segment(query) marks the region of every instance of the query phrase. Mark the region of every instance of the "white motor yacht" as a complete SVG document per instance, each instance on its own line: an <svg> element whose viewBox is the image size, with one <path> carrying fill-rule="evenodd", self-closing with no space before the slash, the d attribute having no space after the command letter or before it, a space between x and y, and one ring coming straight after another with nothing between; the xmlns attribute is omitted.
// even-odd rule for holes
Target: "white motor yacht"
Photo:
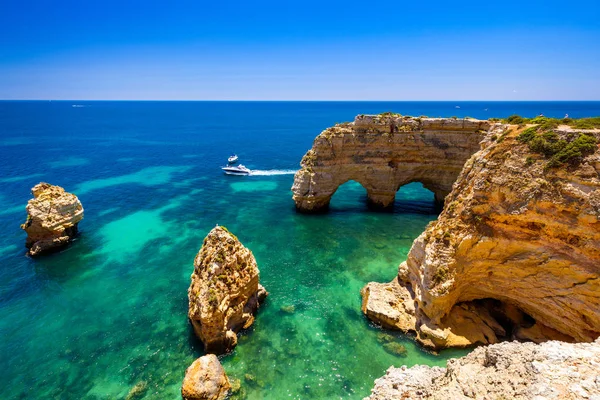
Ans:
<svg viewBox="0 0 600 400"><path fill-rule="evenodd" d="M241 164L237 166L231 166L223 167L222 170L223 170L225 174L234 175L249 175L251 172L251 170Z"/></svg>
<svg viewBox="0 0 600 400"><path fill-rule="evenodd" d="M238 161L238 157L237 155L233 155L228 158L228 163L231 164L232 164Z"/></svg>

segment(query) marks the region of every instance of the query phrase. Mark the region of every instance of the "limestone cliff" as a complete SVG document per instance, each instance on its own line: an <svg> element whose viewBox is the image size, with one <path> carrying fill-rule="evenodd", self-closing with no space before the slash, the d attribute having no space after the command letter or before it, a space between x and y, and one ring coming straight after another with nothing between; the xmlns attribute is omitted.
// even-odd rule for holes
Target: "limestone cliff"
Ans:
<svg viewBox="0 0 600 400"><path fill-rule="evenodd" d="M600 339L593 343L570 344L556 341L552 341L541 344L508 342L479 348L463 358L449 360L446 368L422 366L389 368L385 376L375 381L375 386L369 399L376 400L405 399L438 400L459 399L515 399L520 400L541 399L600 399L600 378L598 370L600 363Z"/></svg>
<svg viewBox="0 0 600 400"><path fill-rule="evenodd" d="M230 382L222 366L217 357L213 354L209 354L195 360L187 369L182 386L182 398L185 400L222 400L226 398L231 388Z"/></svg>
<svg viewBox="0 0 600 400"><path fill-rule="evenodd" d="M28 214L27 219L20 227L27 232L26 246L29 250L29 255L36 256L60 248L68 244L77 233L78 224L83 218L83 208L79 200L75 195L66 192L62 187L51 185L47 183L39 183L32 188L33 199L29 200L26 209Z"/></svg>
<svg viewBox="0 0 600 400"><path fill-rule="evenodd" d="M191 284L188 291L189 307L188 315L199 338L204 344L206 352L218 354L232 350L238 342L236 332L251 325L254 321L254 314L267 294L265 290L259 283L259 271L254 257L251 251L242 245L236 237L223 227L216 226L207 236L194 262L194 271L191 276Z"/></svg>
<svg viewBox="0 0 600 400"><path fill-rule="evenodd" d="M388 284L369 283L363 290L363 310L368 317L387 327L416 332L418 342L433 348L493 343L501 339L521 339L539 342L550 339L591 342L600 335L600 150L597 145L600 135L598 131L583 132L565 128L542 132L536 127L514 127L498 137L488 135L482 143L483 149L468 160L447 198L441 215L415 240L406 261L400 265L398 277Z"/></svg>
<svg viewBox="0 0 600 400"><path fill-rule="evenodd" d="M434 193L437 200L441 202L450 191L464 164L471 155L480 149L480 142L489 130L499 128L500 124L470 119L440 118L422 118L404 117L397 114L388 113L374 116L358 115L352 123L338 124L325 130L315 139L312 147L301 160L302 168L296 173L292 190L297 210L304 212L319 212L327 209L331 197L340 185L350 180L358 181L366 189L369 204L377 208L385 208L393 204L396 192L401 186L415 181L420 182Z"/></svg>

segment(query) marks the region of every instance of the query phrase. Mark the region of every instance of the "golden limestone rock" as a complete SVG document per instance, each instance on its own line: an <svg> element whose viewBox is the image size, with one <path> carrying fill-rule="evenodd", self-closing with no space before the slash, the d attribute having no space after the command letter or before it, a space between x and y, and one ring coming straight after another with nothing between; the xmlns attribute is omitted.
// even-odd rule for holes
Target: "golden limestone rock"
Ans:
<svg viewBox="0 0 600 400"><path fill-rule="evenodd" d="M440 118L422 118L404 117L397 114L386 113L379 115L358 115L352 123L338 124L325 130L315 139L312 147L301 160L302 168L296 173L292 189L297 211L311 213L327 210L331 198L339 186L350 180L358 182L366 189L369 205L375 208L386 208L393 204L396 192L403 185L417 181L433 192L437 201L441 202L450 191L464 164L472 154L479 150L481 141L489 130L497 128L500 124L472 119Z"/></svg>
<svg viewBox="0 0 600 400"><path fill-rule="evenodd" d="M217 357L213 354L209 354L195 360L187 369L182 386L182 398L185 400L222 400L226 398L231 388L230 382L222 366Z"/></svg>
<svg viewBox="0 0 600 400"><path fill-rule="evenodd" d="M254 315L267 293L259 283L259 272L253 253L241 244L239 240L225 228L216 226L207 236L194 262L194 271L191 276L191 284L188 290L189 308L188 314L197 336L204 344L206 352L219 354L230 351L237 343L237 331L247 328L254 322Z"/></svg>
<svg viewBox="0 0 600 400"><path fill-rule="evenodd" d="M583 343L573 344L556 341L550 341L543 344L508 342L478 348L465 357L449 360L445 368L418 365L408 368L404 366L400 368L390 367L384 376L376 380L369 400L408 399L430 400L505 399L526 400L535 399L593 399L600 398L600 380L598 376L598 365L600 365L600 339L593 343Z"/></svg>
<svg viewBox="0 0 600 400"><path fill-rule="evenodd" d="M431 348L458 347L515 339L539 342L551 339L590 342L600 336L600 171L600 131L575 130L565 127L544 131L537 128L511 126L499 137L487 136L482 143L483 148L468 160L447 198L441 215L414 242L406 261L400 265L398 277L388 284L370 283L363 289L363 312L371 319L386 327L415 332L420 343Z"/></svg>
<svg viewBox="0 0 600 400"><path fill-rule="evenodd" d="M26 209L28 214L27 219L20 227L27 232L26 246L31 256L36 256L66 246L77 233L77 225L83 218L83 208L79 200L74 194L68 193L61 187L43 183L39 183L32 188L33 199L29 200Z"/></svg>

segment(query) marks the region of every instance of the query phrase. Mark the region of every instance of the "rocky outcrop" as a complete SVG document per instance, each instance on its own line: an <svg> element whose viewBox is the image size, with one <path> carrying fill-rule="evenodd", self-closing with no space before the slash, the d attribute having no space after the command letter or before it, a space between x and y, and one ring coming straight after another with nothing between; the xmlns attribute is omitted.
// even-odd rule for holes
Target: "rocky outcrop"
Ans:
<svg viewBox="0 0 600 400"><path fill-rule="evenodd" d="M468 160L446 201L441 215L415 240L406 261L400 265L398 277L388 284L369 283L363 290L363 310L369 318L387 327L415 332L419 342L430 348L459 347L480 343L494 343L503 339L518 339L539 342L550 339L590 342L600 336L600 150L596 145L600 136L597 132L580 133L566 128L544 133L513 127L499 137L487 136L482 144L484 148ZM588 151L583 153L576 147L583 143ZM526 143L528 133L534 139ZM559 154L555 148L565 148Z"/></svg>
<svg viewBox="0 0 600 400"><path fill-rule="evenodd" d="M188 314L196 334L204 344L206 352L218 354L232 350L237 343L237 331L249 327L254 321L254 315L267 293L259 283L259 271L254 257L251 251L242 245L236 237L223 227L216 226L207 236L194 262L194 271L191 276L191 284L188 291L189 307Z"/></svg>
<svg viewBox="0 0 600 400"><path fill-rule="evenodd" d="M366 190L369 204L376 208L386 208L393 204L396 193L401 186L413 182L420 182L434 193L437 201L442 202L451 189L465 163L471 155L480 149L479 143L488 132L501 125L473 119L403 117L397 114L386 113L379 115L358 115L352 123L338 124L325 130L315 139L312 147L301 160L302 168L296 173L292 190L297 210L304 212L319 212L327 209L331 198L339 186L350 180L358 181Z"/></svg>
<svg viewBox="0 0 600 400"><path fill-rule="evenodd" d="M445 368L422 366L389 368L385 376L375 381L375 386L369 399L376 400L405 399L437 399L441 400L454 399L520 399L524 400L537 399L600 399L600 378L599 374L600 356L600 340L593 343L570 344L556 341L552 341L541 344L509 342L479 348L463 358L449 360Z"/></svg>
<svg viewBox="0 0 600 400"><path fill-rule="evenodd" d="M231 388L230 382L222 366L217 357L213 354L209 354L195 360L187 369L182 386L182 396L184 400L222 400L226 398Z"/></svg>
<svg viewBox="0 0 600 400"><path fill-rule="evenodd" d="M20 227L27 232L26 246L31 256L35 256L64 247L76 236L78 224L83 218L83 208L79 200L74 194L68 193L61 187L43 183L39 183L32 188L33 199L29 200L26 209L28 214L27 219Z"/></svg>

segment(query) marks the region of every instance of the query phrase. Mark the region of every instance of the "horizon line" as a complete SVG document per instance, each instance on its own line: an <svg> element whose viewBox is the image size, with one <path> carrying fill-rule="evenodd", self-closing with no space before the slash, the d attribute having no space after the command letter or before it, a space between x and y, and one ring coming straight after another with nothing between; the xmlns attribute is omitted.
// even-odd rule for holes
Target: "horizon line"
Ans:
<svg viewBox="0 0 600 400"><path fill-rule="evenodd" d="M455 99L441 100L361 100L357 99L347 100L338 100L334 99L320 100L312 100L300 99L296 100L290 99L202 99L0 99L0 102L70 102L74 101L93 102L186 102L600 102L600 99L588 100L559 99L545 100L537 100L533 99L523 100L495 100L481 99L459 100Z"/></svg>

